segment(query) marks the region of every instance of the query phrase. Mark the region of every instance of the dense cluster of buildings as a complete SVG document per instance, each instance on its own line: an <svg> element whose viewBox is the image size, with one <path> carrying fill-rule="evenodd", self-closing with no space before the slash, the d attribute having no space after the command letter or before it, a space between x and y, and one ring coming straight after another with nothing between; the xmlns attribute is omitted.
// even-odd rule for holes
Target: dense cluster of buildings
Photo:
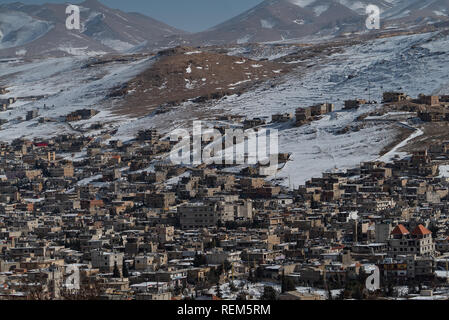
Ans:
<svg viewBox="0 0 449 320"><path fill-rule="evenodd" d="M416 112L420 119L425 122L445 122L449 121L449 96L445 95L439 96L420 94L415 100L401 92L385 92L383 95L383 102L393 106L399 110L403 111Z"/></svg>
<svg viewBox="0 0 449 320"><path fill-rule="evenodd" d="M171 164L165 157L175 143L162 137L157 130L145 130L129 141L114 140L105 132L95 137L80 135L61 135L55 138L32 140L17 139L9 143L0 143L0 299L127 299L150 300L223 298L222 288L231 288L224 298L260 299L270 291L255 293L258 283L271 283L280 290L276 297L287 300L322 299L320 295L301 293L294 288L302 287L321 289L334 299L393 296L397 286L407 286L410 294L432 294L431 289L445 287L449 278L449 181L443 170L449 162L449 143L441 143L389 163L367 162L346 171L326 173L293 190L267 181L254 166L231 168L227 165L201 165L196 167ZM333 105L324 104L296 111L297 120L302 121L333 111ZM374 293L365 289L365 280L375 268L379 268L381 287ZM241 121L246 128L264 125L263 118ZM93 112L83 111L76 116L92 116ZM402 94L383 98L403 100Z"/></svg>
<svg viewBox="0 0 449 320"><path fill-rule="evenodd" d="M232 263L233 276L247 275L248 264L244 259L246 251L251 260L260 255L272 258L276 236L265 234L264 229L245 230L265 221L263 212L256 220L257 213L267 207L271 208L293 201L291 196L281 197L281 188L267 183L257 170L246 169L240 174L221 172L226 168L208 167L189 168L175 165L158 158L172 149L173 142L162 139L156 130L146 130L138 133L135 139L126 143L112 139L106 134L94 138L81 135L61 135L54 139L28 140L19 139L0 145L0 297L6 299L64 299L72 296L111 299L168 299L196 295L213 296L202 290L227 280L231 271L223 268L223 263ZM75 289L69 285L72 270L77 270L79 281Z"/></svg>

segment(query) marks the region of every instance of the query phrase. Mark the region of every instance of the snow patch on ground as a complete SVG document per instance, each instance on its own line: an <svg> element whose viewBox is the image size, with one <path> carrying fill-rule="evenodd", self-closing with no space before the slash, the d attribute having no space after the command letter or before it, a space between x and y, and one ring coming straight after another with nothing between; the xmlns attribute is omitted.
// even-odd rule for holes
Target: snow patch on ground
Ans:
<svg viewBox="0 0 449 320"><path fill-rule="evenodd" d="M441 165L440 167L439 165L439 169L440 175L437 177L442 178L449 178L449 165Z"/></svg>
<svg viewBox="0 0 449 320"><path fill-rule="evenodd" d="M249 41L252 37L251 35L246 35L242 37L237 40L237 44L241 44L248 43Z"/></svg>
<svg viewBox="0 0 449 320"><path fill-rule="evenodd" d="M102 39L101 42L104 45L118 52L126 52L134 48L136 46L130 43L115 39Z"/></svg>
<svg viewBox="0 0 449 320"><path fill-rule="evenodd" d="M271 29L276 26L276 23L273 22L268 20L262 19L260 20L262 28Z"/></svg>
<svg viewBox="0 0 449 320"><path fill-rule="evenodd" d="M304 8L305 7L310 5L316 2L316 0L289 0L289 2L293 4Z"/></svg>
<svg viewBox="0 0 449 320"><path fill-rule="evenodd" d="M188 55L198 54L202 53L202 51L190 51L192 52L187 52L183 54Z"/></svg>
<svg viewBox="0 0 449 320"><path fill-rule="evenodd" d="M401 148L405 146L412 140L424 134L424 133L421 129L417 129L406 139L402 141L391 150L383 156L378 159L379 161L386 162L391 162L396 158L400 159L408 155L407 154L407 153L397 151Z"/></svg>
<svg viewBox="0 0 449 320"><path fill-rule="evenodd" d="M314 6L312 9L317 17L318 16L319 16L328 10L330 6L328 5L317 5L319 6Z"/></svg>

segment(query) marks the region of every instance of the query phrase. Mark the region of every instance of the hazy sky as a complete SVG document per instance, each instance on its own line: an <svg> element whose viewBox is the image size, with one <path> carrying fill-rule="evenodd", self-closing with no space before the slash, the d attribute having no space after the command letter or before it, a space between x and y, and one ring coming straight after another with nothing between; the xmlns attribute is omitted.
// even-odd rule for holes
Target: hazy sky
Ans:
<svg viewBox="0 0 449 320"><path fill-rule="evenodd" d="M139 12L145 14L168 24L174 27L193 32L204 30L224 21L262 2L264 0L98 0L102 3L110 7L129 12ZM79 0L18 0L20 2L28 4L57 3L65 3L69 2L75 4L83 2ZM0 4L16 2L16 0L0 0Z"/></svg>

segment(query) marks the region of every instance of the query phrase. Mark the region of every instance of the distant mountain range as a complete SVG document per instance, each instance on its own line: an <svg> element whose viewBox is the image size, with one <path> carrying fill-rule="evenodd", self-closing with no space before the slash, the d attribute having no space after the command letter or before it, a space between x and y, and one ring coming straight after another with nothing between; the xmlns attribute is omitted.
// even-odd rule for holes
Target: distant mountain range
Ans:
<svg viewBox="0 0 449 320"><path fill-rule="evenodd" d="M449 20L449 0L266 0L257 6L207 31L188 36L196 43L213 44L279 41L291 39L301 39L338 36L347 33L360 33L367 32L365 22L367 17L365 8L370 4L377 5L381 11L381 19L382 27L392 29L413 26L421 26Z"/></svg>
<svg viewBox="0 0 449 320"><path fill-rule="evenodd" d="M343 34L367 32L365 25L366 15L365 9L368 4L375 4L381 9L382 27L390 29L423 26L436 23L449 21L449 0L266 0L255 7L206 31L192 34L182 31L156 20L138 13L127 13L106 7L97 0L87 0L81 4L81 30L67 30L65 26L65 15L66 4L27 5L16 3L0 5L0 56L68 55L114 53L128 53L159 49L181 45L222 45L234 43L267 42L293 39L304 40L311 38L335 37Z"/></svg>

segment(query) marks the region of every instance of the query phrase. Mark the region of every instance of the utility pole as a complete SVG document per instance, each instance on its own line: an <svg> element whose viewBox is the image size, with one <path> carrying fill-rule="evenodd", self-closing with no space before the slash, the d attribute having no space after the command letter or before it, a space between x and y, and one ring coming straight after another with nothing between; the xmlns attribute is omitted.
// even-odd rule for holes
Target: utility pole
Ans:
<svg viewBox="0 0 449 320"><path fill-rule="evenodd" d="M449 270L447 261L447 257L446 259L446 281L447 283L447 279L449 278Z"/></svg>
<svg viewBox="0 0 449 320"><path fill-rule="evenodd" d="M369 97L368 101L370 104L371 100L371 92L370 94L371 88L371 83L368 79L368 85Z"/></svg>
<svg viewBox="0 0 449 320"><path fill-rule="evenodd" d="M326 270L326 263L324 263L323 278L323 285L326 291L328 288L327 280L326 277L327 279Z"/></svg>

